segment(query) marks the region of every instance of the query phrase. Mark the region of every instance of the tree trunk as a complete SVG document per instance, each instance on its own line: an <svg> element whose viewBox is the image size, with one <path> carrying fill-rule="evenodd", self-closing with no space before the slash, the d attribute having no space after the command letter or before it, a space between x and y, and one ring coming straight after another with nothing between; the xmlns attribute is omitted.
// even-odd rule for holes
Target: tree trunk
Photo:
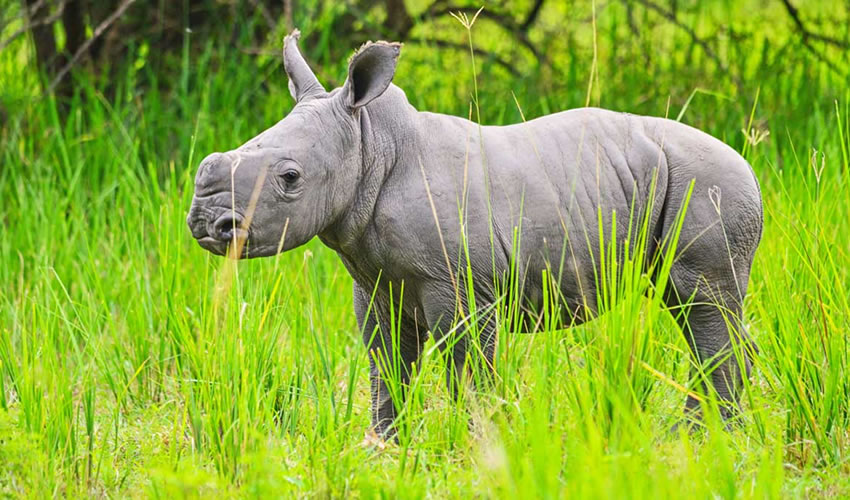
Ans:
<svg viewBox="0 0 850 500"><path fill-rule="evenodd" d="M385 0L386 12L386 19L384 23L386 29L395 37L399 39L406 39L408 32L413 28L413 20L409 14L403 0Z"/></svg>
<svg viewBox="0 0 850 500"><path fill-rule="evenodd" d="M53 74L57 71L60 64L57 52L52 23L37 25L31 29L38 65L46 71L48 75ZM50 15L52 2L47 1L42 3L37 0L24 0L24 6L28 14L27 22L31 24L36 23Z"/></svg>

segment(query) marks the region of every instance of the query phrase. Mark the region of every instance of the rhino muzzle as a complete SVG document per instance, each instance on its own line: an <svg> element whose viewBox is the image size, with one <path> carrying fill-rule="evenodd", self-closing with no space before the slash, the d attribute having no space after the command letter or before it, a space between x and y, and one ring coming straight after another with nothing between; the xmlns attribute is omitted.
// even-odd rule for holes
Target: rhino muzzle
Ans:
<svg viewBox="0 0 850 500"><path fill-rule="evenodd" d="M187 224L191 231L193 236L203 248L217 255L225 255L229 247L235 244L239 247L245 247L240 256L247 256L247 248L250 234L248 230L244 228L244 217L240 214L231 209L223 207L217 210L203 209L194 204L187 217Z"/></svg>

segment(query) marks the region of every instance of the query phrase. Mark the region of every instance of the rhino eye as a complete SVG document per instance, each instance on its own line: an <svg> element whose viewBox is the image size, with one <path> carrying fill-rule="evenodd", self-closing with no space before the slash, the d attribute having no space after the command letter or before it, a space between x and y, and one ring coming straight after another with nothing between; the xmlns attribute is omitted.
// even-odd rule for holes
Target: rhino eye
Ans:
<svg viewBox="0 0 850 500"><path fill-rule="evenodd" d="M291 169L287 170L281 175L285 182L291 184L295 182L299 179L300 175L298 171Z"/></svg>

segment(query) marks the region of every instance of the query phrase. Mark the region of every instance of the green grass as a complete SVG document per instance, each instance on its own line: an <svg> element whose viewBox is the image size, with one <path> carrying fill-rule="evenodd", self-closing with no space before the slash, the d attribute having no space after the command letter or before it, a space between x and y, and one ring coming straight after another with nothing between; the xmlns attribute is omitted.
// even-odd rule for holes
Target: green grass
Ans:
<svg viewBox="0 0 850 500"><path fill-rule="evenodd" d="M765 228L750 284L745 321L761 350L744 402L743 423L726 433L710 411L705 433L669 432L681 414L688 377L687 347L670 314L644 295L648 285L639 272L613 289L607 315L576 329L500 336L494 388L453 403L444 386L442 361L432 340L413 380L399 445L365 440L369 423L368 362L352 312L350 279L334 254L316 241L276 258L234 263L199 249L185 226L195 165L206 153L234 148L281 117L292 106L278 62L237 54L224 44L192 40L178 83L162 81L146 62L143 49L110 93L99 80L77 73L77 92L63 121L53 99L38 97L37 78L27 67L28 47L21 42L0 55L0 99L9 116L0 126L0 470L0 493L15 496L262 496L465 497L638 497L747 498L850 495L850 291L850 182L850 92L845 82L799 48L781 72L758 38L731 63L751 85L737 94L722 74L711 87L687 71L700 61L681 32L648 32L671 56L649 65L615 44L625 27L623 13L612 7L599 14L598 80L588 92L592 52L570 46L555 65L559 79L541 93L532 79L511 81L496 66L479 68L476 104L486 124L521 120L511 89L527 117L593 102L616 109L675 117L685 108L682 120L728 141L752 162L764 195ZM468 115L473 89L468 55L452 54L466 71L423 77L424 68L444 65L427 48L406 46L396 81L419 108ZM771 132L764 142L746 141L741 129ZM491 36L484 24L474 27L476 40ZM444 27L462 39L466 32L457 23ZM327 71L342 75L343 61Z"/></svg>

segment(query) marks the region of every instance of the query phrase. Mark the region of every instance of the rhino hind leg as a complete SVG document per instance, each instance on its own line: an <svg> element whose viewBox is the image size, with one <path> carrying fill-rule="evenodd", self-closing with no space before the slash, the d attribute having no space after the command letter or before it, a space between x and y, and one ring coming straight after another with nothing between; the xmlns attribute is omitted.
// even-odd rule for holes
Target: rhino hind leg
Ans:
<svg viewBox="0 0 850 500"><path fill-rule="evenodd" d="M700 211L698 206L695 212L689 211L681 235L676 260L671 269L666 304L682 329L695 361L693 373L700 382L702 393L707 395L712 389L716 396L724 419L735 415L744 378L750 375L755 346L744 328L742 307L746 293L752 260L761 233L761 213L734 212L724 213L722 219L714 209ZM686 416L699 416L700 401L689 394L686 404ZM747 228L745 232L738 231L742 227Z"/></svg>
<svg viewBox="0 0 850 500"><path fill-rule="evenodd" d="M707 296L701 293L697 293L692 296L671 298L668 303L681 328L694 358L694 367L691 372L699 382L700 390L695 393L707 395L712 389L716 395L722 417L728 419L736 414L741 390L744 378L749 377L752 364L750 357L754 348L753 344L743 326L740 301L727 295L725 300L719 296ZM689 393L685 406L687 417L698 417L700 413L700 400ZM677 289L688 289L679 285Z"/></svg>

